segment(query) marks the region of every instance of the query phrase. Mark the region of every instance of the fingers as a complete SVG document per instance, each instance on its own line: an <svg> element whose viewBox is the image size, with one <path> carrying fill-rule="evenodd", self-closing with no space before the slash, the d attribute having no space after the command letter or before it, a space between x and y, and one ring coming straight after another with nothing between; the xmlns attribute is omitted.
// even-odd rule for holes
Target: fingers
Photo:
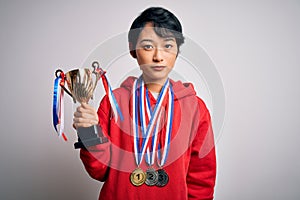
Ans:
<svg viewBox="0 0 300 200"><path fill-rule="evenodd" d="M97 113L95 109L89 105L85 103L82 103L76 110L74 114L73 122L75 127L77 128L80 127L90 127L90 126L98 124L99 122Z"/></svg>
<svg viewBox="0 0 300 200"><path fill-rule="evenodd" d="M89 127L93 125L97 125L98 123L98 121L94 119L90 119L78 118L74 118L73 123L76 128L81 127Z"/></svg>
<svg viewBox="0 0 300 200"><path fill-rule="evenodd" d="M86 109L93 109L93 107L86 103L82 102L81 104L81 108L82 107Z"/></svg>
<svg viewBox="0 0 300 200"><path fill-rule="evenodd" d="M97 114L95 109L91 106L85 103L82 103L81 106L77 107L76 112L93 114Z"/></svg>
<svg viewBox="0 0 300 200"><path fill-rule="evenodd" d="M89 118L78 118L74 117L73 122L73 123L76 128L81 127L89 127L93 125L97 125L98 124L98 120Z"/></svg>

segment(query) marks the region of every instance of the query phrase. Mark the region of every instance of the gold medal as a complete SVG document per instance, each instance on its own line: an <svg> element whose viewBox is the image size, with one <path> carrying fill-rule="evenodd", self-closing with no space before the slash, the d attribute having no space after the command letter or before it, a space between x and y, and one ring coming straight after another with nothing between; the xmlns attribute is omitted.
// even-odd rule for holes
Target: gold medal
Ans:
<svg viewBox="0 0 300 200"><path fill-rule="evenodd" d="M140 186L145 182L146 178L146 173L140 168L135 169L132 173L131 172L130 179L131 183L135 186Z"/></svg>

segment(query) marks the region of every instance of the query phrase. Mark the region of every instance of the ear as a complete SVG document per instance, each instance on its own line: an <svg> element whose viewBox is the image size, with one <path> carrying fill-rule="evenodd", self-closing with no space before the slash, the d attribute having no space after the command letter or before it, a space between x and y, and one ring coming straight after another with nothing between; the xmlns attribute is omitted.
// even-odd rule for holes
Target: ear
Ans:
<svg viewBox="0 0 300 200"><path fill-rule="evenodd" d="M129 47L130 53L133 58L137 58L135 48L134 50L133 45L130 41L129 43Z"/></svg>

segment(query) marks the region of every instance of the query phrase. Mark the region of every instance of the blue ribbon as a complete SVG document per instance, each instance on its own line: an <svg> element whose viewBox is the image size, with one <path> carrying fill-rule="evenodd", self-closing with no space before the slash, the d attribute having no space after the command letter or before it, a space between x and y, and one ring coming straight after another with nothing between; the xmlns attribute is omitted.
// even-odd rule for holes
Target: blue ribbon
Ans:
<svg viewBox="0 0 300 200"><path fill-rule="evenodd" d="M54 86L53 99L53 105L52 109L53 115L53 125L56 131L57 132L58 132L57 127L59 121L58 110L59 102L58 104L59 100L59 93L58 95L59 83L61 78L60 76L56 78L54 82Z"/></svg>

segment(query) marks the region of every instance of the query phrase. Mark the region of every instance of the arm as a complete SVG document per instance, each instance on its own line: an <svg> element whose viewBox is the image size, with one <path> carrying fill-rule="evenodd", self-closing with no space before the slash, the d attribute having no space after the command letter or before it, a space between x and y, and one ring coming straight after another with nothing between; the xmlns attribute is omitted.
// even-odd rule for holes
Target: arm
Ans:
<svg viewBox="0 0 300 200"><path fill-rule="evenodd" d="M105 181L109 169L110 155L110 142L105 143L101 144L95 146L89 147L86 149L81 149L80 152L80 157L88 174L93 178L100 181ZM109 128L110 106L109 102L107 97L104 97L101 103L97 113L97 116L99 120L99 125L100 125L104 135L108 138Z"/></svg>
<svg viewBox="0 0 300 200"><path fill-rule="evenodd" d="M198 116L200 116L196 134L191 146L191 157L189 165L187 177L188 193L189 200L213 200L214 189L216 176L216 160L215 153L214 138L211 124L211 120L210 115L203 101L199 99L199 112Z"/></svg>

